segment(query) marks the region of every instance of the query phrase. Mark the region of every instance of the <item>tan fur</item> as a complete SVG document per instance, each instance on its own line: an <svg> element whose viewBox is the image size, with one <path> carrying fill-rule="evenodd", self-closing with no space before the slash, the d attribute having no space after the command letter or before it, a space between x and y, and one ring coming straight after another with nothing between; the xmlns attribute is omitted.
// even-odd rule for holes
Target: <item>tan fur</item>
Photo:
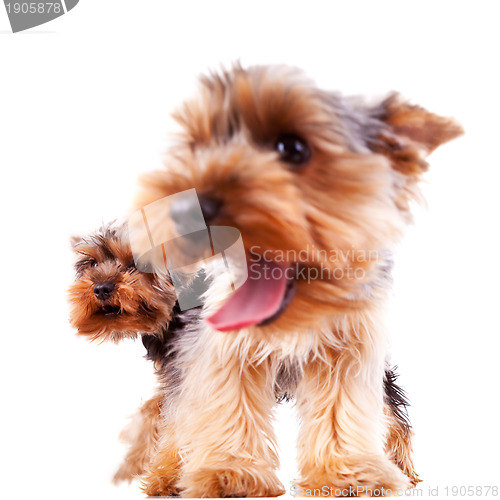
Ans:
<svg viewBox="0 0 500 500"><path fill-rule="evenodd" d="M391 415L389 415L388 433L386 439L385 451L390 458L404 473L410 480L411 486L416 486L421 480L415 470L412 457L413 451L412 441L413 435L413 431L405 428L398 419Z"/></svg>
<svg viewBox="0 0 500 500"><path fill-rule="evenodd" d="M145 494L152 496L169 496L178 495L180 491L177 485L179 479L180 459L179 453L174 441L174 428L163 419L160 429L160 433L156 448L156 453L153 458L143 471L142 482L142 489Z"/></svg>

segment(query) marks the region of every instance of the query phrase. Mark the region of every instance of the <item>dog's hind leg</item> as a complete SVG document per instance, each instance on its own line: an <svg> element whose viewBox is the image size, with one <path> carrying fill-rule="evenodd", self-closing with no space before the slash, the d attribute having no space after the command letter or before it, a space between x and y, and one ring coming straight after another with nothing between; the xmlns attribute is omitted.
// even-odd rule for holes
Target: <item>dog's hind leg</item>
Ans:
<svg viewBox="0 0 500 500"><path fill-rule="evenodd" d="M384 379L384 383L386 406L386 413L389 420L389 426L386 441L386 452L391 459L409 478L412 486L415 486L421 481L414 468L412 457L412 444L413 432L408 417L406 409L408 402L403 390L396 383L397 376L394 369L386 369Z"/></svg>
<svg viewBox="0 0 500 500"><path fill-rule="evenodd" d="M123 481L131 482L134 478L141 476L154 454L158 438L162 399L162 394L159 392L150 399L145 402L134 417L128 426L124 429L120 435L121 440L129 444L129 449L125 458L115 475L113 479L114 484Z"/></svg>

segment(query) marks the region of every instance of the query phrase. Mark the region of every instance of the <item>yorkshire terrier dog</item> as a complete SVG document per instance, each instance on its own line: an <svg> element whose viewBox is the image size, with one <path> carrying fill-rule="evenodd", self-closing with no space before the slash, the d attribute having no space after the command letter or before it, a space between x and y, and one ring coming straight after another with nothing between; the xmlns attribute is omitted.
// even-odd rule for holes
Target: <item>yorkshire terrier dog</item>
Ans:
<svg viewBox="0 0 500 500"><path fill-rule="evenodd" d="M144 491L150 495L180 494L189 497L275 496L285 492L274 472L279 465L271 419L277 390L295 398L300 419L297 492L309 490L372 494L389 494L418 483L411 457L411 431L402 411L403 399L388 368L387 336L381 317L390 286L391 250L400 239L407 223L411 221L410 202L418 196L418 184L428 166L424 158L441 144L463 133L460 126L450 119L438 117L394 94L375 104L320 90L297 70L286 67L254 67L247 70L237 66L230 71L202 78L199 95L186 103L173 115L184 130L166 157L166 168L145 176L136 203L139 208L176 193L195 188L207 226L232 226L240 231L248 255L248 281L222 301L215 286L209 289L197 328L186 328L171 346L164 368L165 392L157 450L143 478ZM189 217L192 208L184 204L176 209ZM164 221L149 221L154 227Z"/></svg>
<svg viewBox="0 0 500 500"><path fill-rule="evenodd" d="M144 492L150 495L201 497L279 496L285 492L276 475L278 460L271 413L277 400L294 397L300 420L298 443L299 474L294 494L389 495L418 483L411 456L412 432L405 413L406 401L390 367L387 335L382 320L384 305L391 286L392 251L411 219L410 203L419 197L418 184L428 166L425 157L443 143L463 133L461 127L451 119L439 117L405 101L396 93L374 104L319 89L298 70L286 67L253 67L248 70L236 65L232 70L202 78L199 95L182 106L174 115L183 130L167 155L165 169L143 176L136 204L138 210L164 198L195 188L206 225L237 228L246 249L248 279L228 297L222 290L217 267L207 267L208 288L201 311L181 313L181 326L165 338L154 335L150 348L163 384L153 413L146 411L141 425L154 420L155 432L147 447L149 460L140 459ZM167 293L164 300L144 292L137 301L124 293L130 286L126 258L110 265L107 251L97 252L88 241L81 244L81 276L73 291L73 324L91 338L133 336L138 332L157 333L162 303L166 325L172 316L173 294ZM123 287L124 306L111 296L103 301L95 291L96 279L109 280L105 273L99 275L93 261L105 263ZM172 205L174 226L179 218L189 219L197 208L184 203ZM135 270L135 276L145 288L159 278ZM148 232L165 225L165 219L148 220ZM116 313L116 324L104 326L99 317ZM118 310L128 314L120 319Z"/></svg>
<svg viewBox="0 0 500 500"><path fill-rule="evenodd" d="M71 309L70 321L80 334L92 340L118 342L123 339L141 337L147 352L147 358L153 361L159 375L168 339L180 326L179 315L175 305L176 297L171 283L167 276L139 272L135 265L128 239L126 226L109 224L90 236L72 239L73 248L78 257L75 266L76 280L69 290ZM129 425L122 431L121 438L130 445L127 456L114 477L115 482L132 479L141 475L152 457L157 441L163 393L159 389L152 398L144 403Z"/></svg>

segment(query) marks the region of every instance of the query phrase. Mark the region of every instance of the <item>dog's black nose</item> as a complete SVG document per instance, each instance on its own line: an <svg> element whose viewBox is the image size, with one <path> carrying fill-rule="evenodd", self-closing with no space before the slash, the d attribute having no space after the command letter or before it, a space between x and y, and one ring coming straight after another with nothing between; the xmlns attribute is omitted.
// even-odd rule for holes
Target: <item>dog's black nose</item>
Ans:
<svg viewBox="0 0 500 500"><path fill-rule="evenodd" d="M200 204L205 221L208 226L216 217L219 213L222 205L222 201L216 198L203 195L198 196Z"/></svg>
<svg viewBox="0 0 500 500"><path fill-rule="evenodd" d="M97 299L101 301L104 301L108 299L111 295L114 289L114 284L111 282L105 282L97 284L94 287L94 293Z"/></svg>
<svg viewBox="0 0 500 500"><path fill-rule="evenodd" d="M170 215L180 233L191 232L193 227L199 227L199 214L199 210L196 201L190 197L178 199L170 208ZM205 195L197 195L205 223L208 225L213 221L220 211L222 203L219 199Z"/></svg>

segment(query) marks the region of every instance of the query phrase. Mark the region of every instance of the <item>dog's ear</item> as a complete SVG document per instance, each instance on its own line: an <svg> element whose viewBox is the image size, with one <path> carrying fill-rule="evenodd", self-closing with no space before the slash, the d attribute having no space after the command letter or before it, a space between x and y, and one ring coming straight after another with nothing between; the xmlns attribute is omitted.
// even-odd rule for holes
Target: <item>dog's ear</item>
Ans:
<svg viewBox="0 0 500 500"><path fill-rule="evenodd" d="M391 95L375 108L371 109L371 116L376 119L381 126L376 127L376 133L369 134L368 145L372 151L380 153L390 158L394 169L404 174L417 175L428 168L425 157L442 144L462 134L464 130L454 119L439 116L429 112L423 108L415 105L408 104L398 93Z"/></svg>
<svg viewBox="0 0 500 500"><path fill-rule="evenodd" d="M74 235L70 237L70 244L72 248L73 249L77 249L75 248L83 242L83 241L82 237Z"/></svg>

